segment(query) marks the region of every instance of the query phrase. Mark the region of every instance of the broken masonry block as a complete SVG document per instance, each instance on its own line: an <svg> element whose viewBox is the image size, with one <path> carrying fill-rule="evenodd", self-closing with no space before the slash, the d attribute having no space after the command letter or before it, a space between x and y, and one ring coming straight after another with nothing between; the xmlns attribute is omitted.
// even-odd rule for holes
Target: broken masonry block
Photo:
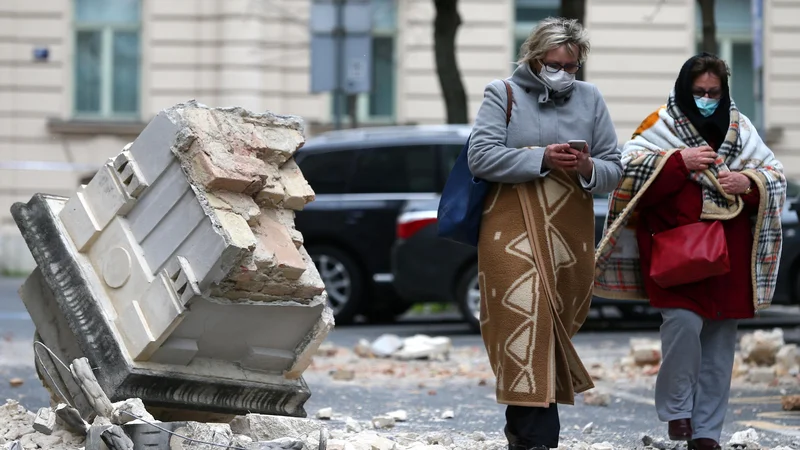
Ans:
<svg viewBox="0 0 800 450"><path fill-rule="evenodd" d="M91 426L87 423L83 418L77 409L63 403L57 405L54 411L59 421L64 424L65 428L74 433L85 436Z"/></svg>
<svg viewBox="0 0 800 450"><path fill-rule="evenodd" d="M52 408L46 407L41 407L38 411L34 419L33 426L32 424L33 429L42 434L51 435L56 427L56 415Z"/></svg>
<svg viewBox="0 0 800 450"><path fill-rule="evenodd" d="M105 443L109 450L134 450L134 444L130 437L129 437L119 425L110 425L102 430L100 434L101 439Z"/></svg>
<svg viewBox="0 0 800 450"><path fill-rule="evenodd" d="M293 159L288 161L281 167L280 172L285 194L283 201L285 208L296 210L302 210L306 204L315 199L315 193L307 181L303 176L296 162Z"/></svg>
<svg viewBox="0 0 800 450"><path fill-rule="evenodd" d="M81 389L97 415L107 418L111 418L113 413L113 407L110 401L100 386L89 365L88 358L79 358L74 360L70 367L73 377Z"/></svg>
<svg viewBox="0 0 800 450"><path fill-rule="evenodd" d="M45 345L72 360L86 361L76 379L93 373L101 393L77 382L59 369L57 378L41 377L51 393L60 389L88 420L96 413L110 418L111 403L135 398L178 421L185 410L224 414L257 413L305 417L303 406L311 393L301 376L334 323L320 275L302 245L302 237L294 227L294 209L300 209L314 197L292 156L304 142L301 118L250 112L240 108L210 108L192 101L159 112L135 140L107 162L96 175L71 198L42 194L12 206L12 214L38 266L20 293ZM281 196L273 202L259 200L268 184Z"/></svg>

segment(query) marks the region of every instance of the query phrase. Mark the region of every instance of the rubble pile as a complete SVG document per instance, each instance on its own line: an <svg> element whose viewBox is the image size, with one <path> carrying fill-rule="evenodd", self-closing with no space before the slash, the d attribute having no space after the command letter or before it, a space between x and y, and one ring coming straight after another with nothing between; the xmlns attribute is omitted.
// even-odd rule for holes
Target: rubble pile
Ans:
<svg viewBox="0 0 800 450"><path fill-rule="evenodd" d="M371 343L365 339L361 339L355 347L355 351L358 356L366 358L374 357L381 358L388 358L405 361L422 359L429 360L446 360L452 348L452 343L449 337L432 337L425 335L417 335L405 338L390 334L384 334Z"/></svg>
<svg viewBox="0 0 800 450"><path fill-rule="evenodd" d="M743 335L740 341L740 351L737 355L734 365L734 375L753 383L762 383L797 382L800 374L800 352L795 344L785 344L783 330L777 328L770 331L760 330Z"/></svg>
<svg viewBox="0 0 800 450"><path fill-rule="evenodd" d="M645 378L656 375L659 371L662 357L660 340L643 338L632 338L629 342L629 353L618 361L610 365L611 366L601 363L594 363L588 367L590 375L597 381L613 381L622 379L633 380Z"/></svg>
<svg viewBox="0 0 800 450"><path fill-rule="evenodd" d="M233 450L491 450L506 450L508 441L498 433L489 435L479 431L468 433L444 432L417 433L393 430L387 431L375 428L368 422L362 423L349 418L342 427L329 428L327 423L315 420L287 417L250 414L236 417L228 423L204 423L198 422L154 423L174 434L167 433L137 419L122 425L129 434L136 436L148 435L147 447L168 450L200 450L226 447ZM66 428L62 422L57 423L51 434L43 434L34 429L35 415L13 401L0 406L0 447L4 450L27 450L31 449L58 450L102 450L134 447L113 447L97 441L92 431L85 438ZM580 439L562 439L559 450L611 450L640 449L648 450L673 448L669 443L644 435L634 442L596 442ZM754 429L748 429L733 434L724 448L751 450L769 450L760 443L760 436ZM95 430L103 430L110 425L99 420L91 428ZM777 447L771 450L786 450L791 447Z"/></svg>
<svg viewBox="0 0 800 450"><path fill-rule="evenodd" d="M782 328L778 328L768 331L760 330L742 335L734 362L733 375L735 381L759 384L781 384L796 385L800 379L800 352L796 344L785 344ZM611 368L601 364L595 364L588 369L595 380L614 380L622 378L633 379L657 375L661 364L661 348L659 340L633 338L630 342L630 353Z"/></svg>
<svg viewBox="0 0 800 450"><path fill-rule="evenodd" d="M388 333L371 342L362 339L353 349L336 346L330 343L323 343L317 352L317 356L309 367L307 373L331 376L334 380L348 382L358 378L359 383L380 384L390 379L394 382L404 382L419 383L421 387L451 380L458 379L483 385L494 382L494 377L483 349L479 347L467 347L453 348L449 338L419 335L402 339Z"/></svg>
<svg viewBox="0 0 800 450"><path fill-rule="evenodd" d="M37 337L52 353L36 347L38 372L54 374L42 380L53 395L61 391L67 398L53 400L72 404L86 420L94 416L96 406L58 359L69 362L84 358L97 370L98 389L115 402L133 397L160 407L153 415L177 420L193 409L228 416L250 412L304 417L303 404L311 394L301 376L334 323L323 283L294 226L294 213L315 197L292 157L304 141L301 118L250 112L240 108L210 108L192 101L161 111L140 134L69 199L37 193L27 204L16 203L11 210L38 266L19 292L37 329Z"/></svg>
<svg viewBox="0 0 800 450"><path fill-rule="evenodd" d="M304 404L311 394L302 376L334 323L322 280L294 225L294 214L315 198L292 156L304 143L302 118L250 112L240 108L210 108L192 101L161 111L132 143L127 145L70 198L36 193L29 202L13 204L11 211L37 265L19 292L36 328L34 347L36 370L51 396L51 407L35 413L29 428L46 437L29 438L28 425L9 433L23 439L51 440L65 429L86 440L86 448L131 448L135 439L148 439L137 418L205 431L202 422L227 423L237 415L252 413L305 418ZM225 440L230 433L218 427L207 437ZM20 413L21 421L27 424L28 416Z"/></svg>

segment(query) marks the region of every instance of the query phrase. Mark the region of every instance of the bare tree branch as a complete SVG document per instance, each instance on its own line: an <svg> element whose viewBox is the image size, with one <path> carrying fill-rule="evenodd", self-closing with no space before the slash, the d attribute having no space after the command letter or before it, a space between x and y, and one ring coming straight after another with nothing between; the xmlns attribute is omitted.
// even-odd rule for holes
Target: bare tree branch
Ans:
<svg viewBox="0 0 800 450"><path fill-rule="evenodd" d="M666 2L666 0L657 0L654 11L650 14L644 16L644 20L647 22L653 22L661 10L663 6Z"/></svg>

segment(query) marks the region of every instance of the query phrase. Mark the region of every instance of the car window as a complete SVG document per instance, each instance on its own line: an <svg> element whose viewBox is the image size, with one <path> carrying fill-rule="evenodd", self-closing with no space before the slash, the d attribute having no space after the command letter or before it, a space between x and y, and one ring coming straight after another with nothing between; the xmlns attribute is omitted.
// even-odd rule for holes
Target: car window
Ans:
<svg viewBox="0 0 800 450"><path fill-rule="evenodd" d="M434 146L428 145L418 145L416 146L400 146L373 148L360 150L357 158L355 172L352 178L350 193L417 193L436 192L436 175Z"/></svg>
<svg viewBox="0 0 800 450"><path fill-rule="evenodd" d="M304 176L316 194L341 194L346 192L347 188L347 180L352 168L355 152L352 150L341 150L316 153L309 153L304 157L298 160L298 164Z"/></svg>
<svg viewBox="0 0 800 450"><path fill-rule="evenodd" d="M442 172L442 179L446 180L454 165L459 155L463 148L463 144L461 145L448 144L442 146L442 156L441 158L442 164L441 168Z"/></svg>

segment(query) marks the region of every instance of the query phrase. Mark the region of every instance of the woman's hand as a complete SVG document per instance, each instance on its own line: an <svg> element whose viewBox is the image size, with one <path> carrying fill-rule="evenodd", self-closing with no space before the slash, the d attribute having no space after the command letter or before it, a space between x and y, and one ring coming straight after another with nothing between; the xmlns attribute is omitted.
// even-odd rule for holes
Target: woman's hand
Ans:
<svg viewBox="0 0 800 450"><path fill-rule="evenodd" d="M590 180L592 175L593 167L594 166L587 144L584 149L580 151L570 147L567 151L575 156L577 159L576 169L582 177L586 180Z"/></svg>
<svg viewBox="0 0 800 450"><path fill-rule="evenodd" d="M688 170L693 171L700 171L708 169L709 165L713 165L717 157L717 155L710 146L702 146L700 147L687 148L680 151L680 153Z"/></svg>
<svg viewBox="0 0 800 450"><path fill-rule="evenodd" d="M569 144L552 144L545 147L544 158L544 164L547 169L555 169L559 168L564 169L575 169L578 163L578 158L573 154L569 152L570 147Z"/></svg>
<svg viewBox="0 0 800 450"><path fill-rule="evenodd" d="M746 176L740 173L734 172L720 172L717 177L719 182L725 193L733 195L740 195L745 193L751 186L751 180Z"/></svg>

